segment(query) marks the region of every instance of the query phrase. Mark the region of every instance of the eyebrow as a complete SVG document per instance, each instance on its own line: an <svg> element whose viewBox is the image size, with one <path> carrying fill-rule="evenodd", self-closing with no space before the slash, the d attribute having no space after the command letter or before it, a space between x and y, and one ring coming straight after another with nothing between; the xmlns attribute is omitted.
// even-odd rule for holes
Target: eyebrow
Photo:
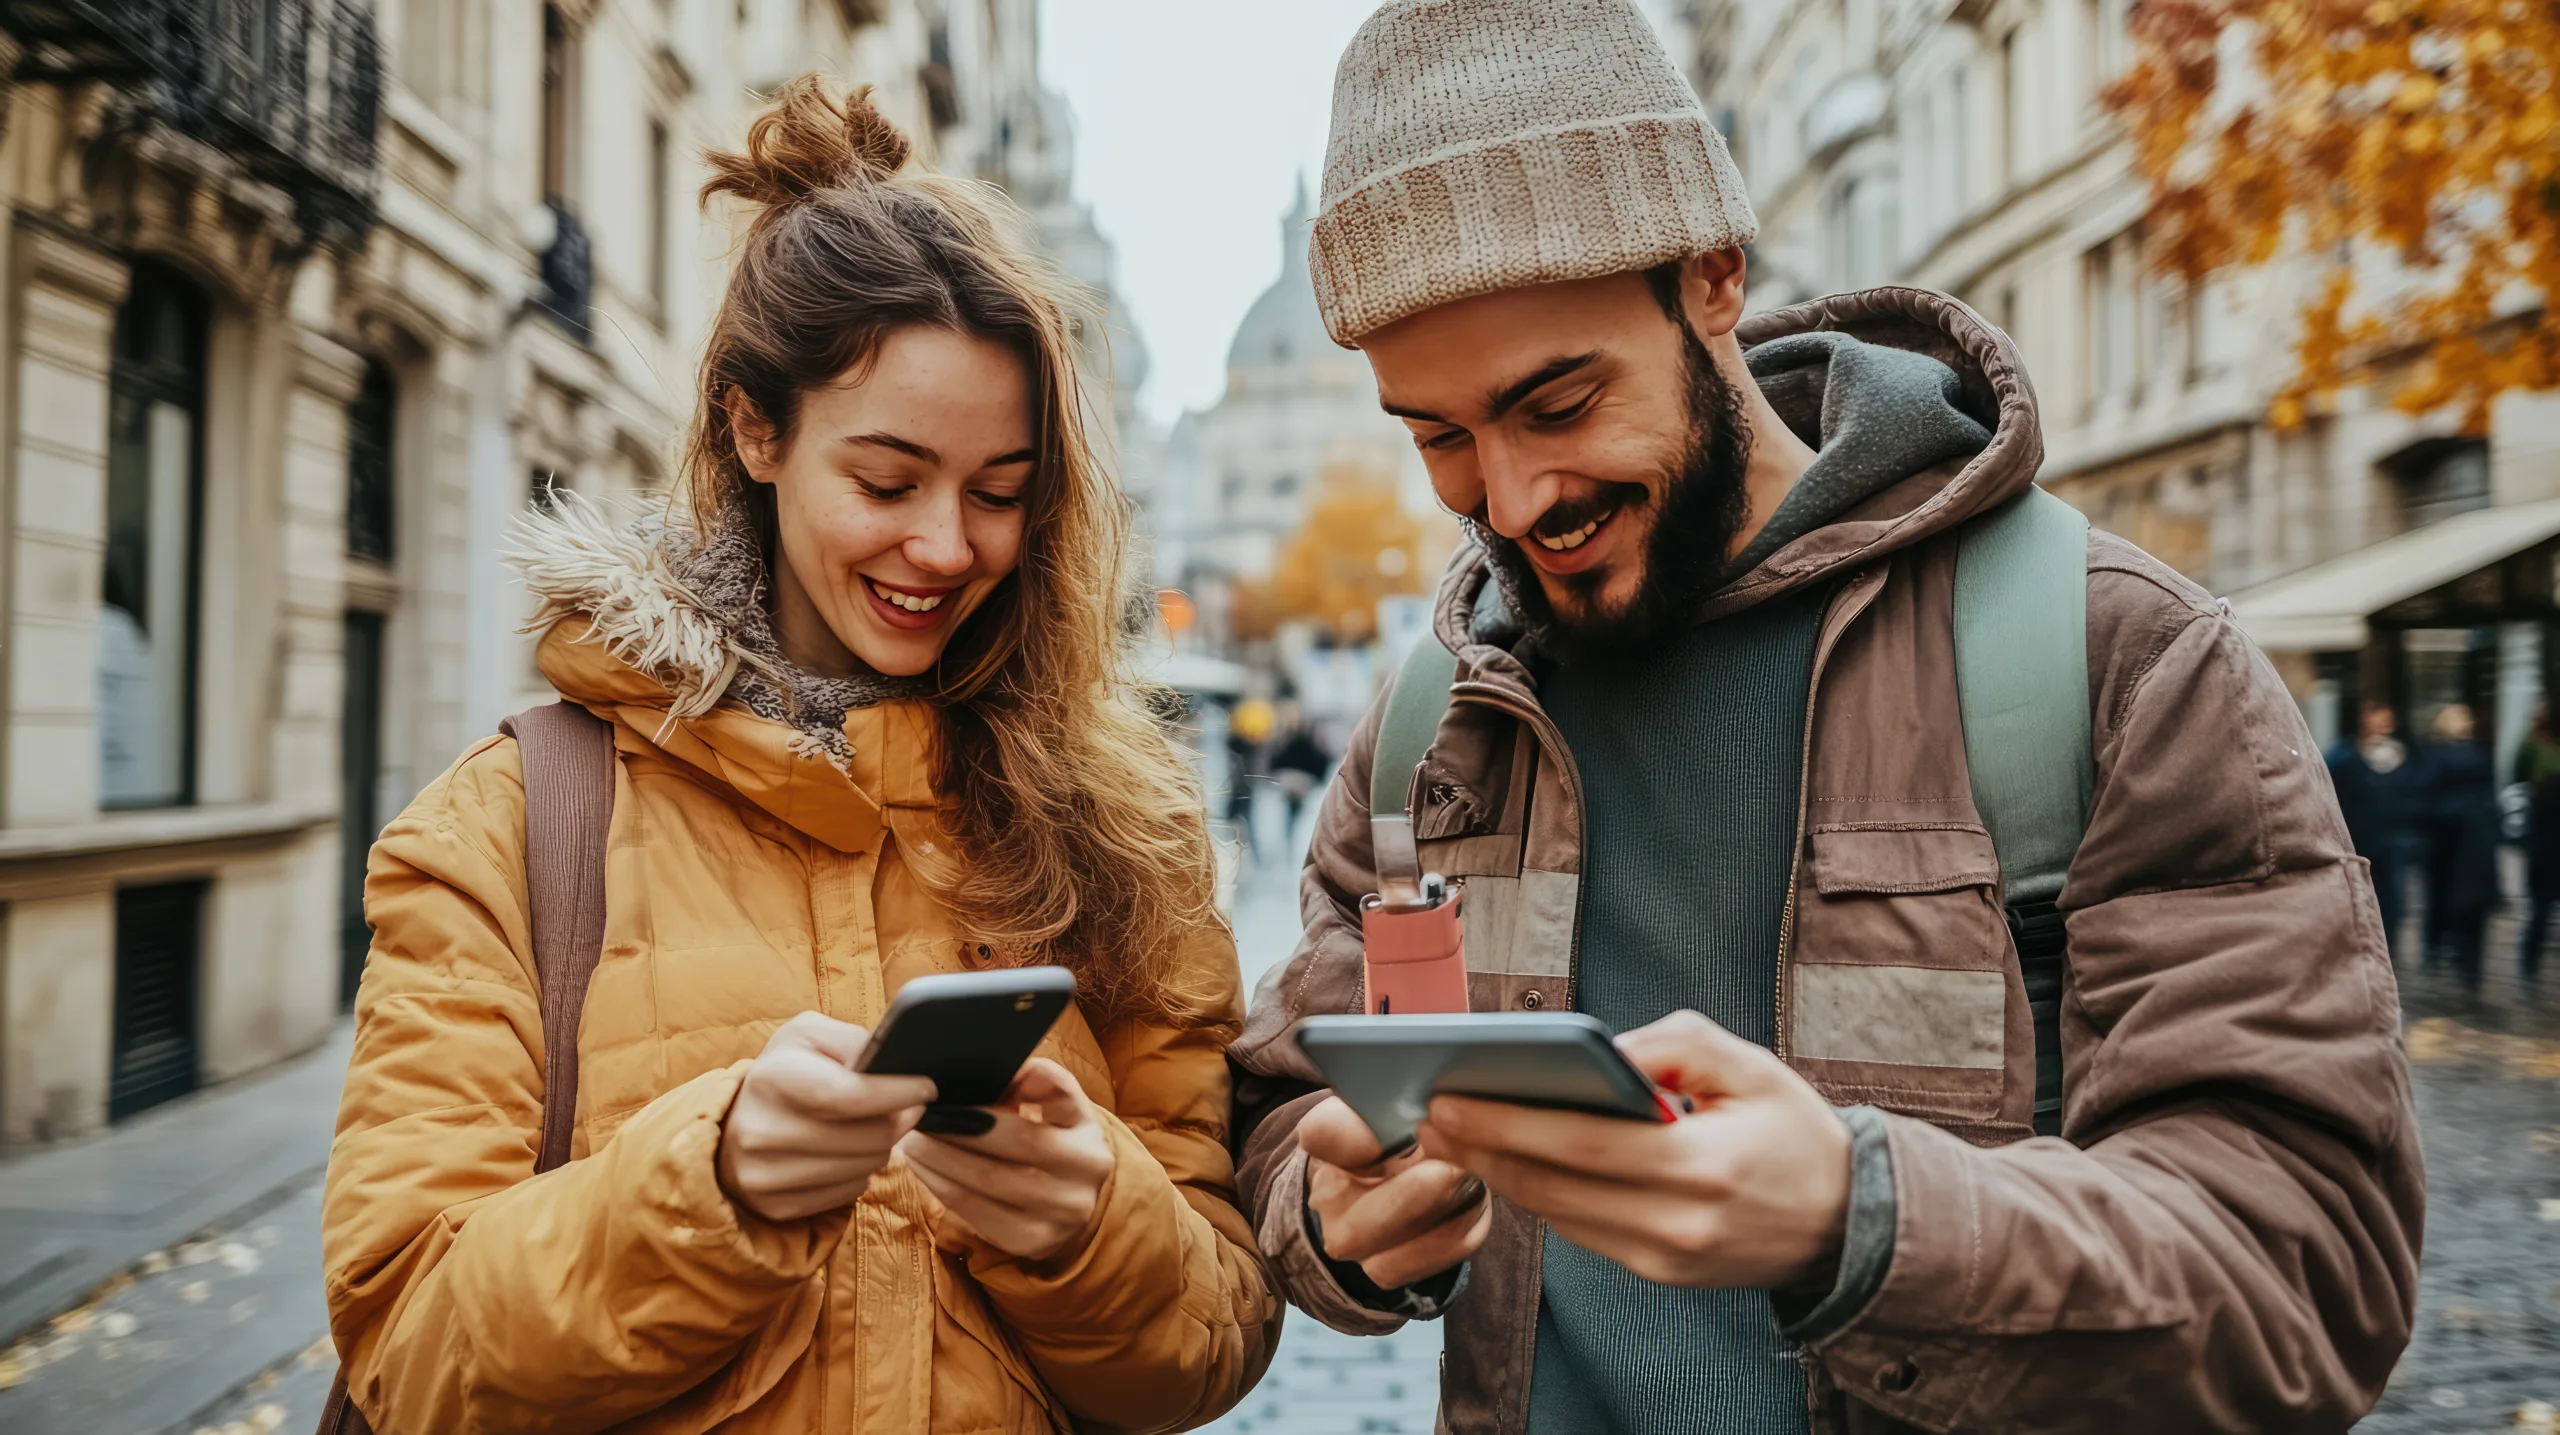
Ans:
<svg viewBox="0 0 2560 1435"><path fill-rule="evenodd" d="M930 447L886 432L848 435L842 442L883 448L915 458L925 463L938 465L943 461L938 452ZM981 467L991 468L1036 461L1038 456L1034 449L1026 447L988 459Z"/></svg>
<svg viewBox="0 0 2560 1435"><path fill-rule="evenodd" d="M1490 391L1486 400L1487 420L1499 420L1530 395L1548 384L1586 368L1600 359L1597 350L1578 355L1555 358L1526 376ZM1391 416L1420 422L1445 423L1451 422L1439 415L1402 406L1382 398L1380 407Z"/></svg>

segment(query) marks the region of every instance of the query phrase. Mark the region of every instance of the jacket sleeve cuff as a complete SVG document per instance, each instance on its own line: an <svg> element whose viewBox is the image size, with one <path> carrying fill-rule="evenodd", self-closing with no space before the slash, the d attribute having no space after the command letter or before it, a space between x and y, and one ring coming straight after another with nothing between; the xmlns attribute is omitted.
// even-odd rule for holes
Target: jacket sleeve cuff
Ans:
<svg viewBox="0 0 2560 1435"><path fill-rule="evenodd" d="M1303 1149L1292 1149L1273 1173L1260 1214L1256 1239L1290 1302L1327 1327L1352 1336L1389 1334L1416 1316L1399 1309L1374 1307L1359 1299L1336 1277L1337 1264L1326 1257L1313 1234L1307 1199L1307 1157Z"/></svg>
<svg viewBox="0 0 2560 1435"><path fill-rule="evenodd" d="M614 1143L660 1141L662 1153L642 1179L642 1199L660 1212L652 1228L668 1232L696 1253L709 1255L747 1282L786 1289L808 1279L828 1262L850 1220L849 1212L839 1211L794 1221L767 1221L735 1202L720 1185L716 1163L727 1116L751 1062L741 1061L724 1070L706 1073L653 1102L614 1138Z"/></svg>
<svg viewBox="0 0 2560 1435"><path fill-rule="evenodd" d="M1783 1337L1799 1343L1814 1343L1840 1330L1866 1308L1882 1288L1893 1259L1897 1207L1891 1146L1885 1116L1874 1107L1858 1106L1839 1112L1851 1135L1849 1200L1844 1237L1834 1278L1826 1291L1802 1292L1776 1291L1771 1294Z"/></svg>

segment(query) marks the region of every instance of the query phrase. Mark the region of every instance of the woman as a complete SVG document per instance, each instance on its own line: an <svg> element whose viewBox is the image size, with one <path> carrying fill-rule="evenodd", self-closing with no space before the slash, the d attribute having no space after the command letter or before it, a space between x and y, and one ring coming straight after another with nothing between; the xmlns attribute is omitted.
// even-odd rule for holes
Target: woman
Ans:
<svg viewBox="0 0 2560 1435"><path fill-rule="evenodd" d="M2440 708L2431 725L2432 740L2426 752L2425 784L2429 831L2429 927L2466 985L2479 982L2486 923L2499 897L2497 850L2500 830L2493 759L2475 737L2475 722L2469 706L2457 703Z"/></svg>
<svg viewBox="0 0 2560 1435"><path fill-rule="evenodd" d="M617 758L603 952L582 1010L573 1161L535 1176L542 1032L527 929L522 764L511 739L475 746L384 832L367 877L373 946L327 1189L325 1249L332 1326L355 1402L382 1431L555 1429L969 1431L1183 1428L1213 1418L1259 1375L1279 1318L1249 1229L1232 1204L1223 1051L1242 1015L1233 943L1211 908L1211 852L1190 771L1146 712L1117 645L1125 506L1092 452L1066 286L1010 238L1018 219L991 190L905 169L907 142L859 94L839 104L811 77L792 83L706 187L756 211L709 339L678 521L617 532L573 500L522 544L546 678L612 726ZM1071 966L1081 991L982 1138L913 1131L929 1083L848 1069L890 997L915 975L1027 960Z"/></svg>

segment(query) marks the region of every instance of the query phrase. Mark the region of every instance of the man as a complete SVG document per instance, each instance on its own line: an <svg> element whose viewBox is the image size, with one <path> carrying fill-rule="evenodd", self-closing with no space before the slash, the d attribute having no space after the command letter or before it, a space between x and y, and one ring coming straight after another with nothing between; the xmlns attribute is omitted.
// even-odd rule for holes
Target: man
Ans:
<svg viewBox="0 0 2560 1435"><path fill-rule="evenodd" d="M2337 741L2325 759L2354 850L2368 860L2387 945L2396 945L2402 936L2407 876L2413 848L2419 844L2418 823L2423 809L2423 775L2396 734L2396 712L2387 702L2364 703L2357 739Z"/></svg>
<svg viewBox="0 0 2560 1435"><path fill-rule="evenodd" d="M1371 1334L1446 1314L1441 1416L1449 1431L2341 1430L2372 1403L2409 1334L2423 1193L2393 985L2373 902L2308 733L2274 673L2208 596L2119 539L2086 539L2086 670L2094 786L2067 886L2060 1139L2031 1139L2036 1041L2000 897L2001 865L1971 794L1951 639L1955 552L1968 524L2027 490L2042 454L2033 396L2010 342L1953 301L1911 290L1872 290L1743 321L1745 253L1756 223L1722 142L1628 0L1407 0L1380 8L1343 57L1311 267L1330 331L1370 356L1383 405L1409 425L1440 497L1472 530L1437 593L1435 629L1457 672L1409 801L1423 866L1460 880L1474 1009L1588 1011L1695 1114L1662 1126L1440 1098L1417 1154L1389 1161L1290 1039L1297 1017L1361 1008L1360 899L1381 887L1367 818L1381 712L1362 722L1322 808L1304 879L1305 941L1266 982L1237 1046L1240 1182L1290 1300L1337 1330Z"/></svg>

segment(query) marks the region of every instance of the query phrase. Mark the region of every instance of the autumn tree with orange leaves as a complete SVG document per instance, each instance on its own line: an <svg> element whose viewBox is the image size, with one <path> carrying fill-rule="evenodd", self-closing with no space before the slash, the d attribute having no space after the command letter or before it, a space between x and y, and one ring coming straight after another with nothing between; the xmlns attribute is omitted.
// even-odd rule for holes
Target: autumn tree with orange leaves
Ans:
<svg viewBox="0 0 2560 1435"><path fill-rule="evenodd" d="M2491 403L2503 391L2560 386L2560 211L2560 3L2526 0L2141 0L2133 19L2136 59L2105 99L2128 126L2152 199L2146 226L2165 272L2189 281L2298 253L2323 271L2303 312L2296 375L2274 401L2270 418L2282 428L2299 423L2308 406L2342 387L2389 377L2397 405L2413 413L2459 404L2467 429L2485 430Z"/></svg>
<svg viewBox="0 0 2560 1435"><path fill-rule="evenodd" d="M1401 507L1392 473L1356 461L1336 460L1323 469L1304 524L1283 543L1268 583L1240 585L1231 622L1238 637L1267 637L1282 621L1312 620L1341 642L1361 643L1375 635L1377 602L1385 596L1424 593L1437 576L1436 564L1450 546L1445 524L1429 523Z"/></svg>

